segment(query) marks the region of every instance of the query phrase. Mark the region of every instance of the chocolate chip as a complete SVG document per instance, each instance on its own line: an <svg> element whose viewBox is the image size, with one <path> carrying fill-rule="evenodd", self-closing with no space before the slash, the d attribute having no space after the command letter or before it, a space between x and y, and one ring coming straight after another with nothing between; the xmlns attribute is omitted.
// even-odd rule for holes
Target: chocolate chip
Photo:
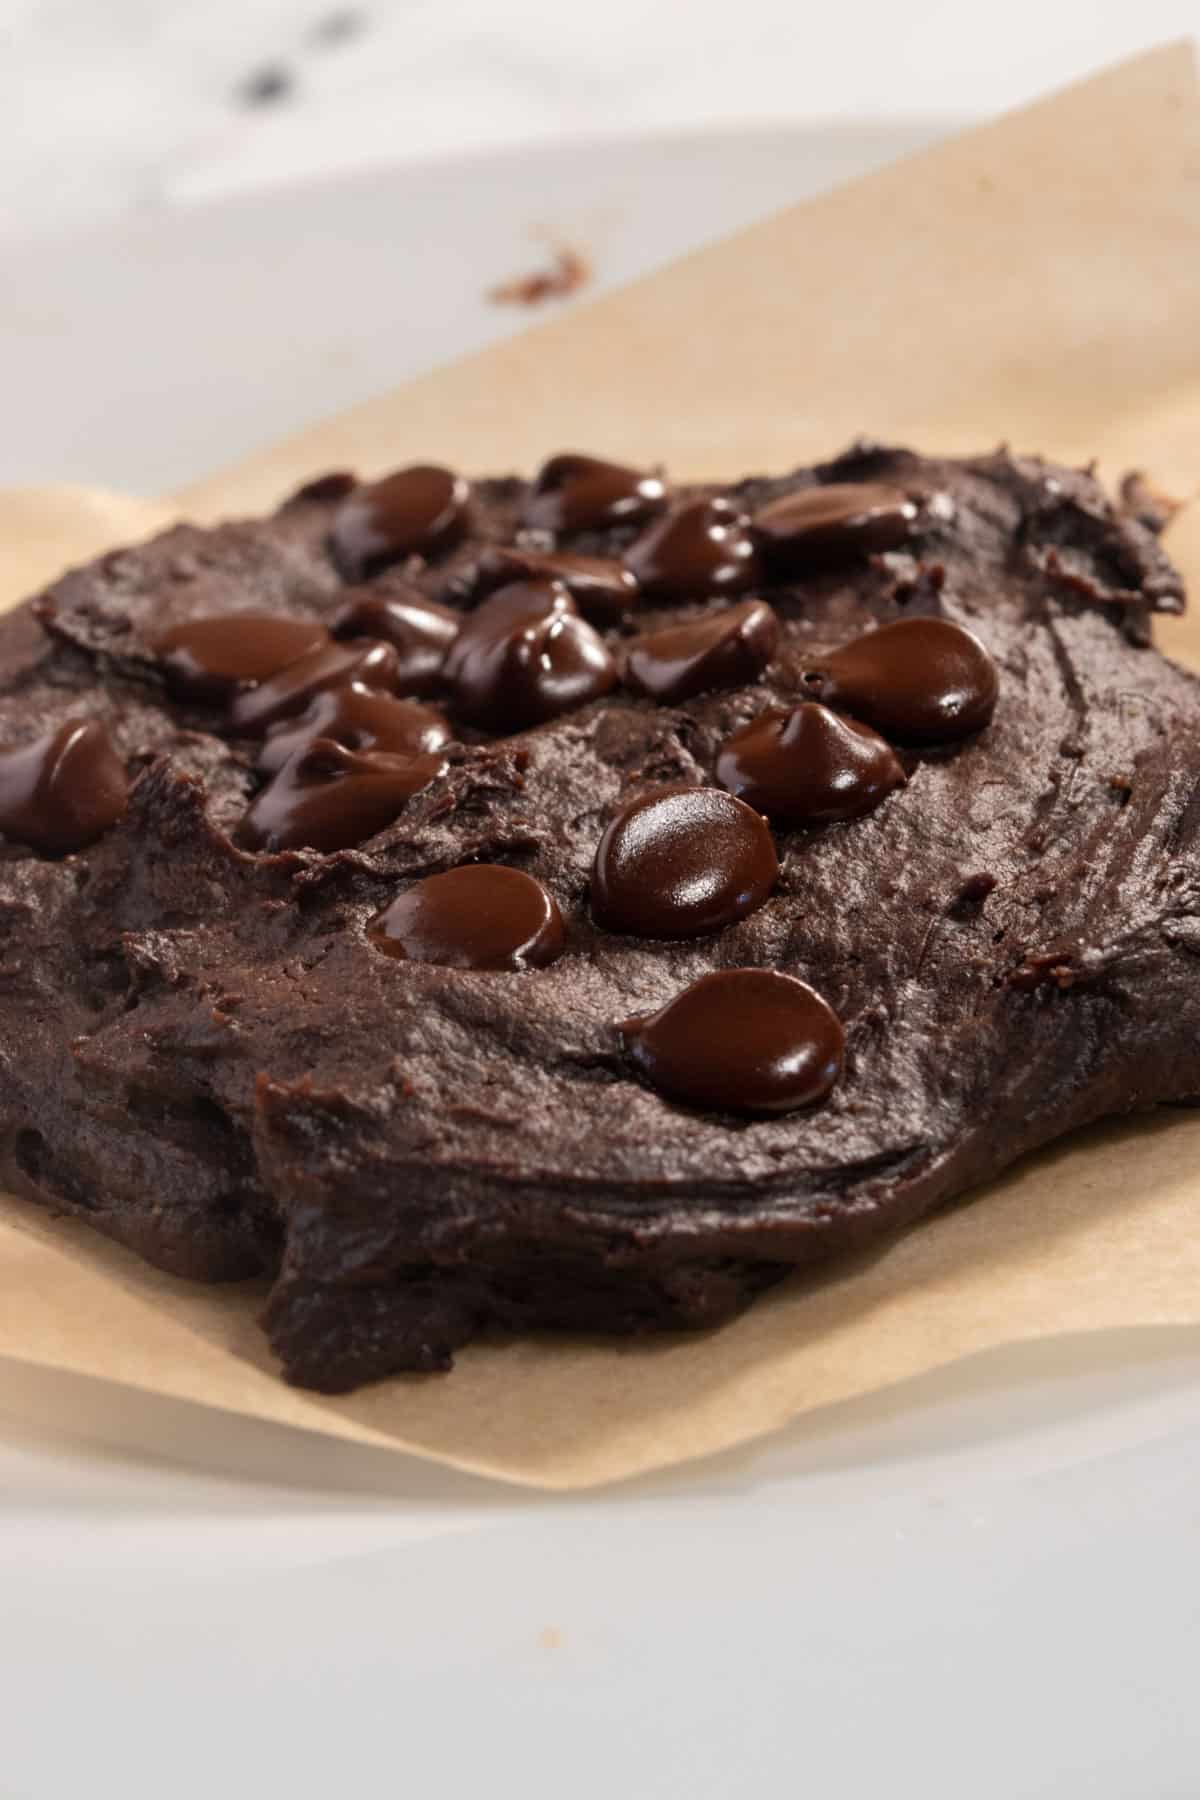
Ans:
<svg viewBox="0 0 1200 1800"><path fill-rule="evenodd" d="M761 571L744 514L728 499L720 497L687 501L644 530L626 552L625 561L648 596L682 598L741 592L755 583Z"/></svg>
<svg viewBox="0 0 1200 1800"><path fill-rule="evenodd" d="M662 703L672 704L708 690L741 685L756 680L770 663L779 639L779 622L772 608L763 601L753 600L639 637L628 649L625 677L628 686Z"/></svg>
<svg viewBox="0 0 1200 1800"><path fill-rule="evenodd" d="M662 509L667 491L661 478L636 469L576 453L563 453L550 458L541 468L525 504L523 519L528 527L557 533L602 529L615 525L640 523Z"/></svg>
<svg viewBox="0 0 1200 1800"><path fill-rule="evenodd" d="M554 898L536 878L505 865L469 864L421 880L401 894L373 921L369 932L377 948L395 957L464 969L512 971L549 964L561 954L564 938L563 920Z"/></svg>
<svg viewBox="0 0 1200 1800"><path fill-rule="evenodd" d="M645 936L680 938L714 932L747 916L764 903L778 879L779 867L771 834L760 815L721 789L673 786L649 792L625 806L604 831L596 853L591 880L591 909L596 922L608 930Z"/></svg>
<svg viewBox="0 0 1200 1800"><path fill-rule="evenodd" d="M398 699L355 680L336 688L318 692L299 716L282 720L270 727L257 764L261 772L276 773L290 757L308 748L319 739L326 738L354 751L376 751L397 755L431 754L443 748L452 735L445 717L434 708L411 700Z"/></svg>
<svg viewBox="0 0 1200 1800"><path fill-rule="evenodd" d="M343 501L333 521L332 542L337 559L350 580L359 580L411 555L431 557L451 547L462 535L469 519L469 487L465 479L438 465L413 465L357 490Z"/></svg>
<svg viewBox="0 0 1200 1800"><path fill-rule="evenodd" d="M245 612L195 617L164 632L154 646L170 688L184 698L220 702L229 699L238 689L265 680L299 658L329 644L329 634L320 623L272 613Z"/></svg>
<svg viewBox="0 0 1200 1800"><path fill-rule="evenodd" d="M126 772L105 726L100 721L69 721L27 745L0 751L0 831L5 837L49 854L63 854L86 847L96 840L125 814L128 792Z"/></svg>
<svg viewBox="0 0 1200 1800"><path fill-rule="evenodd" d="M783 1113L825 1099L841 1074L845 1035L837 1015L813 989L790 975L763 969L740 968L717 971L701 977L648 1017L627 1020L619 1027L636 1067L651 1084L669 1097L700 1108L762 1114Z"/></svg>
<svg viewBox="0 0 1200 1800"><path fill-rule="evenodd" d="M326 504L340 501L345 498L359 486L358 478L352 471L336 470L311 479L300 486L285 503L288 507L309 504Z"/></svg>
<svg viewBox="0 0 1200 1800"><path fill-rule="evenodd" d="M858 637L809 668L802 677L817 698L846 709L901 743L939 743L961 738L981 729L992 716L999 688L996 664L975 634L947 619L920 617L900 620Z"/></svg>
<svg viewBox="0 0 1200 1800"><path fill-rule="evenodd" d="M439 756L403 756L355 752L328 739L320 739L290 758L255 799L235 831L235 841L245 849L274 852L303 848L329 853L358 845L383 830L399 816L408 800L435 779L446 766Z"/></svg>
<svg viewBox="0 0 1200 1800"><path fill-rule="evenodd" d="M632 607L639 591L636 577L616 560L563 552L545 553L517 548L493 546L484 550L468 574L454 583L455 591L468 601L478 601L501 587L518 581L557 580L568 589L580 612L592 622L603 626L618 623Z"/></svg>
<svg viewBox="0 0 1200 1800"><path fill-rule="evenodd" d="M372 588L351 589L331 620L331 630L336 638L350 640L368 638L390 643L398 653L397 691L408 694L427 693L437 686L448 650L455 640L462 621L461 615L427 599L416 590L393 586L382 592Z"/></svg>
<svg viewBox="0 0 1200 1800"><path fill-rule="evenodd" d="M764 814L792 823L818 825L856 817L874 808L906 779L905 771L889 745L874 730L852 718L842 717L817 702L804 702L795 707L769 709L735 733L722 746L715 770L722 785Z"/></svg>
<svg viewBox="0 0 1200 1800"><path fill-rule="evenodd" d="M512 584L497 591L466 619L444 668L459 712L473 725L497 732L519 731L579 706L609 691L617 680L614 662L597 633L577 615L573 601L561 582L537 581Z"/></svg>
<svg viewBox="0 0 1200 1800"><path fill-rule="evenodd" d="M764 554L774 564L798 571L897 548L911 539L918 520L919 506L901 490L878 483L824 485L798 490L765 505L753 516L753 527Z"/></svg>
<svg viewBox="0 0 1200 1800"><path fill-rule="evenodd" d="M329 642L299 658L256 686L235 694L228 712L233 731L246 735L259 735L275 722L302 711L318 693L356 680L370 688L393 690L398 676L398 655L390 644L365 641L345 645Z"/></svg>

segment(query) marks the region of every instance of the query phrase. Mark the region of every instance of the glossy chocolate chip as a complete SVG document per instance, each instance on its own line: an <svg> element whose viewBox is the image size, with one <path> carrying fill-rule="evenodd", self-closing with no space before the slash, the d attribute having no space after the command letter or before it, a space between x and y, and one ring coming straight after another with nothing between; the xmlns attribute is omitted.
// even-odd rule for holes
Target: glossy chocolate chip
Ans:
<svg viewBox="0 0 1200 1800"><path fill-rule="evenodd" d="M617 560L563 552L543 553L499 546L485 549L459 589L465 599L477 602L501 587L518 581L555 580L567 588L579 611L593 623L607 625L618 623L628 612L639 594L636 577Z"/></svg>
<svg viewBox="0 0 1200 1800"><path fill-rule="evenodd" d="M128 792L126 773L105 726L98 721L69 721L25 746L0 751L0 832L4 837L46 853L63 854L89 846L122 817L126 809Z"/></svg>
<svg viewBox="0 0 1200 1800"><path fill-rule="evenodd" d="M799 490L767 504L754 514L752 524L764 554L772 563L800 571L809 566L818 567L900 547L912 538L919 516L919 506L901 490L879 483L838 483Z"/></svg>
<svg viewBox="0 0 1200 1800"><path fill-rule="evenodd" d="M183 698L224 702L241 688L264 681L301 657L329 644L329 634L322 624L277 614L250 611L197 617L170 628L157 639L155 649L170 688Z"/></svg>
<svg viewBox="0 0 1200 1800"><path fill-rule="evenodd" d="M359 580L411 555L429 558L453 546L466 530L469 514L469 485L462 477L439 465L413 465L357 490L342 502L333 520L332 541L337 560L350 579Z"/></svg>
<svg viewBox="0 0 1200 1800"><path fill-rule="evenodd" d="M837 1015L813 989L789 975L763 969L741 968L718 971L701 977L650 1016L628 1021L620 1026L633 1061L646 1080L669 1097L699 1108L762 1114L782 1113L819 1102L829 1094L841 1073L845 1035Z"/></svg>
<svg viewBox="0 0 1200 1800"><path fill-rule="evenodd" d="M430 754L443 748L452 735L448 722L437 709L411 700L399 699L356 681L316 694L302 713L270 726L257 766L268 775L277 772L290 757L308 748L319 739L326 738L354 751L376 751L396 755Z"/></svg>
<svg viewBox="0 0 1200 1800"><path fill-rule="evenodd" d="M652 597L681 598L741 592L755 583L761 571L753 541L748 532L745 516L729 499L716 498L687 501L647 528L626 551L625 563L637 578L644 593Z"/></svg>
<svg viewBox="0 0 1200 1800"><path fill-rule="evenodd" d="M275 722L302 711L317 693L354 681L376 689L394 690L398 674L398 654L391 645L363 640L349 645L329 643L294 661L276 675L235 695L228 710L232 730L243 735L259 735Z"/></svg>
<svg viewBox="0 0 1200 1800"><path fill-rule="evenodd" d="M661 478L635 469L573 452L552 456L541 468L526 502L523 515L526 526L558 533L603 529L614 525L640 523L662 509L667 491Z"/></svg>
<svg viewBox="0 0 1200 1800"><path fill-rule="evenodd" d="M444 668L459 713L473 725L496 732L511 732L533 726L579 706L609 691L617 680L614 662L597 633L579 615L563 584L543 581L512 584L497 591L466 619Z"/></svg>
<svg viewBox="0 0 1200 1800"><path fill-rule="evenodd" d="M359 486L358 476L347 470L334 470L313 478L303 484L293 493L285 504L289 506L312 504L330 504L343 500Z"/></svg>
<svg viewBox="0 0 1200 1800"><path fill-rule="evenodd" d="M361 844L394 822L408 801L439 775L446 765L440 756L403 756L356 752L322 738L289 759L256 798L235 831L235 842L245 849L273 852L306 848L328 853Z"/></svg>
<svg viewBox="0 0 1200 1800"><path fill-rule="evenodd" d="M716 765L717 779L759 812L789 823L816 825L852 818L871 810L906 780L905 770L886 741L871 728L850 717L844 717L813 701L790 708L770 709L733 734L722 747Z"/></svg>
<svg viewBox="0 0 1200 1800"><path fill-rule="evenodd" d="M437 687L447 653L456 638L463 616L423 597L418 591L362 589L350 590L330 622L334 637L346 640L367 638L392 644L398 657L397 691L407 694L424 694Z"/></svg>
<svg viewBox="0 0 1200 1800"><path fill-rule="evenodd" d="M556 900L540 882L525 872L502 865L467 864L420 881L398 896L372 923L369 933L378 948L395 957L463 969L511 971L548 965L561 954L564 938L563 922Z"/></svg>
<svg viewBox="0 0 1200 1800"><path fill-rule="evenodd" d="M770 662L779 640L779 622L772 608L763 601L752 600L639 637L628 649L625 680L630 687L662 703L674 704L707 690L743 685L757 680Z"/></svg>
<svg viewBox="0 0 1200 1800"><path fill-rule="evenodd" d="M598 924L610 931L657 937L689 937L717 931L741 919L762 905L778 879L779 867L771 834L760 814L721 789L673 786L649 792L625 806L608 825L596 851L591 882L591 910Z"/></svg>
<svg viewBox="0 0 1200 1800"><path fill-rule="evenodd" d="M992 716L998 692L997 665L975 634L954 622L937 618L913 618L893 622L851 641L806 670L802 679L814 697L842 707L899 742L917 744L948 742L980 730Z"/></svg>

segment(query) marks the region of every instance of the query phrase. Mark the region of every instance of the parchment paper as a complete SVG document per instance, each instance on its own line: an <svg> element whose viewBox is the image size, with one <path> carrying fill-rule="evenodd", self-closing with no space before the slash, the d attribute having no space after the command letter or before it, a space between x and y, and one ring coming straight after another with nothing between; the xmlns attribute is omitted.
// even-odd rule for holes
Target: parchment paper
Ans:
<svg viewBox="0 0 1200 1800"><path fill-rule="evenodd" d="M1190 51L1168 47L760 226L615 294L326 423L164 504L61 491L0 497L0 591L15 599L65 562L156 527L177 508L200 518L268 507L303 476L337 464L378 471L419 455L477 471L534 466L547 451L570 447L665 463L676 476L734 474L832 452L859 432L949 451L987 449L1000 439L1066 459L1098 458L1109 473L1140 464L1166 489L1190 495L1200 482L1200 112ZM0 1354L417 1454L527 1484L567 1489L610 1480L733 1445L813 1408L878 1389L972 1352L1064 1332L1200 1323L1200 1116L1180 1113L1100 1129L1026 1162L969 1204L928 1222L882 1253L818 1279L794 1279L718 1334L632 1343L547 1339L470 1347L448 1378L397 1379L336 1401L291 1390L278 1380L254 1321L258 1289L195 1287L156 1273L91 1233L13 1200L0 1200ZM1171 543L1200 592L1200 507L1176 522ZM1163 630L1168 647L1200 664L1200 620Z"/></svg>

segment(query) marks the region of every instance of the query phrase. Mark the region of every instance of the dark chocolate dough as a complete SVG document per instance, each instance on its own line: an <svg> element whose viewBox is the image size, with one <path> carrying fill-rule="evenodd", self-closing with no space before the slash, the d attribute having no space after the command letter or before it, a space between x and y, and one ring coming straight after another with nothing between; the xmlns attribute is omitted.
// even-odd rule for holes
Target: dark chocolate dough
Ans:
<svg viewBox="0 0 1200 1800"><path fill-rule="evenodd" d="M718 1323L783 1274L880 1241L1050 1139L1092 1120L1200 1093L1200 685L1149 647L1151 614L1182 607L1180 582L1144 524L1113 508L1090 476L1000 454L947 463L862 444L819 470L666 493L671 509L720 496L740 559L738 579L689 587L682 552L665 578L660 490L619 469L594 505L595 466L576 459L538 489L511 478L454 490L454 531L426 531L425 551L378 577L379 588L468 611L496 585L475 570L500 547L601 557L651 573L654 592L593 618L618 669L630 640L736 606L750 588L780 619L779 645L754 679L665 704L621 684L510 737L471 723L423 664L420 691L455 733L391 824L349 850L241 851L233 839L262 784L263 722L239 689L252 736L235 735L225 700L169 681L158 646L185 621L247 610L340 629L348 580L411 548L421 534L356 507L348 476L313 483L271 519L202 530L184 526L74 572L0 623L0 749L19 750L71 720L100 722L129 779L128 807L95 841L70 854L0 840L0 1177L28 1197L85 1220L161 1267L200 1281L270 1275L265 1325L288 1379L333 1392L400 1369L437 1370L479 1329L553 1327L621 1332ZM893 744L907 777L865 815L811 828L772 818L780 880L735 924L678 940L605 930L592 914L588 883L605 826L636 795L676 783L713 787L722 745L758 714L812 697L804 676L873 625L919 616L957 621L979 636L1000 673L995 714L980 732L945 744ZM828 1097L773 1116L682 1105L653 1088L621 1025L650 1018L702 976L739 968L781 971L813 988L845 1028L844 1066ZM414 883L467 863L503 864L537 878L563 915L562 953L540 966L476 970L383 951L372 925ZM902 535L839 524L812 559L755 539L755 518L791 518L774 503L823 483L880 485L904 496ZM314 779L347 759L319 752ZM842 517L819 501L794 515Z"/></svg>

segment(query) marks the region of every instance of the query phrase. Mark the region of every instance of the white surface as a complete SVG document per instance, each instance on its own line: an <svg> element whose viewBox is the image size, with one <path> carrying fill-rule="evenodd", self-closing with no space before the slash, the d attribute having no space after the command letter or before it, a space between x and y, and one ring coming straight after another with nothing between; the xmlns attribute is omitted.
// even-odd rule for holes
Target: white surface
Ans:
<svg viewBox="0 0 1200 1800"><path fill-rule="evenodd" d="M0 1363L0 1798L210 1800L216 1795L517 1794L524 1800L725 1800L734 1795L919 1795L928 1800L1195 1800L1200 1750L1193 1677L1200 1652L1200 1333L1103 1335L980 1359L809 1421L751 1452L602 1495L560 1500L519 1495L403 1459ZM675 154L500 159L330 185L269 210L253 197L205 213L193 259L172 229L134 254L128 232L91 243L85 283L100 324L46 317L73 260L47 249L9 261L34 312L16 340L10 316L0 372L21 460L6 471L162 485L493 327L472 296L513 264L509 237L553 196L564 222L612 206L609 275L624 275L715 222L725 226L803 189L822 158L881 153L879 139L739 136ZM420 216L437 195L438 255L381 256L374 219ZM286 358L278 353L278 295L291 288ZM465 297L450 318L438 310L451 275ZM30 405L40 393L54 428L42 439ZM300 218L319 249L287 242Z"/></svg>
<svg viewBox="0 0 1200 1800"><path fill-rule="evenodd" d="M0 236L15 237L132 211L154 215L189 197L232 193L270 181L477 147L744 121L967 116L1013 105L1150 43L1196 30L1196 0L1010 0L1006 6L963 5L962 0L865 0L842 8L777 0L611 0L573 5L557 0L174 0L0 0ZM293 84L287 100L250 109L236 98L246 78L265 66L284 68ZM318 22L347 7L361 16L361 30L336 45L318 42Z"/></svg>
<svg viewBox="0 0 1200 1800"><path fill-rule="evenodd" d="M0 484L76 480L151 494L174 488L298 427L499 335L520 329L544 313L488 301L491 286L544 264L555 237L586 253L594 264L593 294L784 205L859 174L927 140L931 127L907 126L694 135L544 151L526 149L353 175L235 198L75 238L11 248L0 296L0 388L12 429L0 434Z"/></svg>
<svg viewBox="0 0 1200 1800"><path fill-rule="evenodd" d="M1200 1618L1195 1542L1200 1484L1200 1361L1194 1333L1145 1333L1074 1341L984 1359L827 1414L751 1453L602 1495L556 1500L519 1496L390 1457L76 1383L9 1372L7 1398L23 1412L0 1452L0 1690L5 1696L0 1792L9 1800L73 1800L82 1793L190 1800L261 1792L324 1800L332 1793L496 1794L530 1800L708 1800L805 1793L846 1800L878 1792L940 1800L1195 1800L1200 1720L1193 1698ZM179 1467L127 1462L63 1444L53 1428L86 1420L89 1431L168 1443Z"/></svg>

